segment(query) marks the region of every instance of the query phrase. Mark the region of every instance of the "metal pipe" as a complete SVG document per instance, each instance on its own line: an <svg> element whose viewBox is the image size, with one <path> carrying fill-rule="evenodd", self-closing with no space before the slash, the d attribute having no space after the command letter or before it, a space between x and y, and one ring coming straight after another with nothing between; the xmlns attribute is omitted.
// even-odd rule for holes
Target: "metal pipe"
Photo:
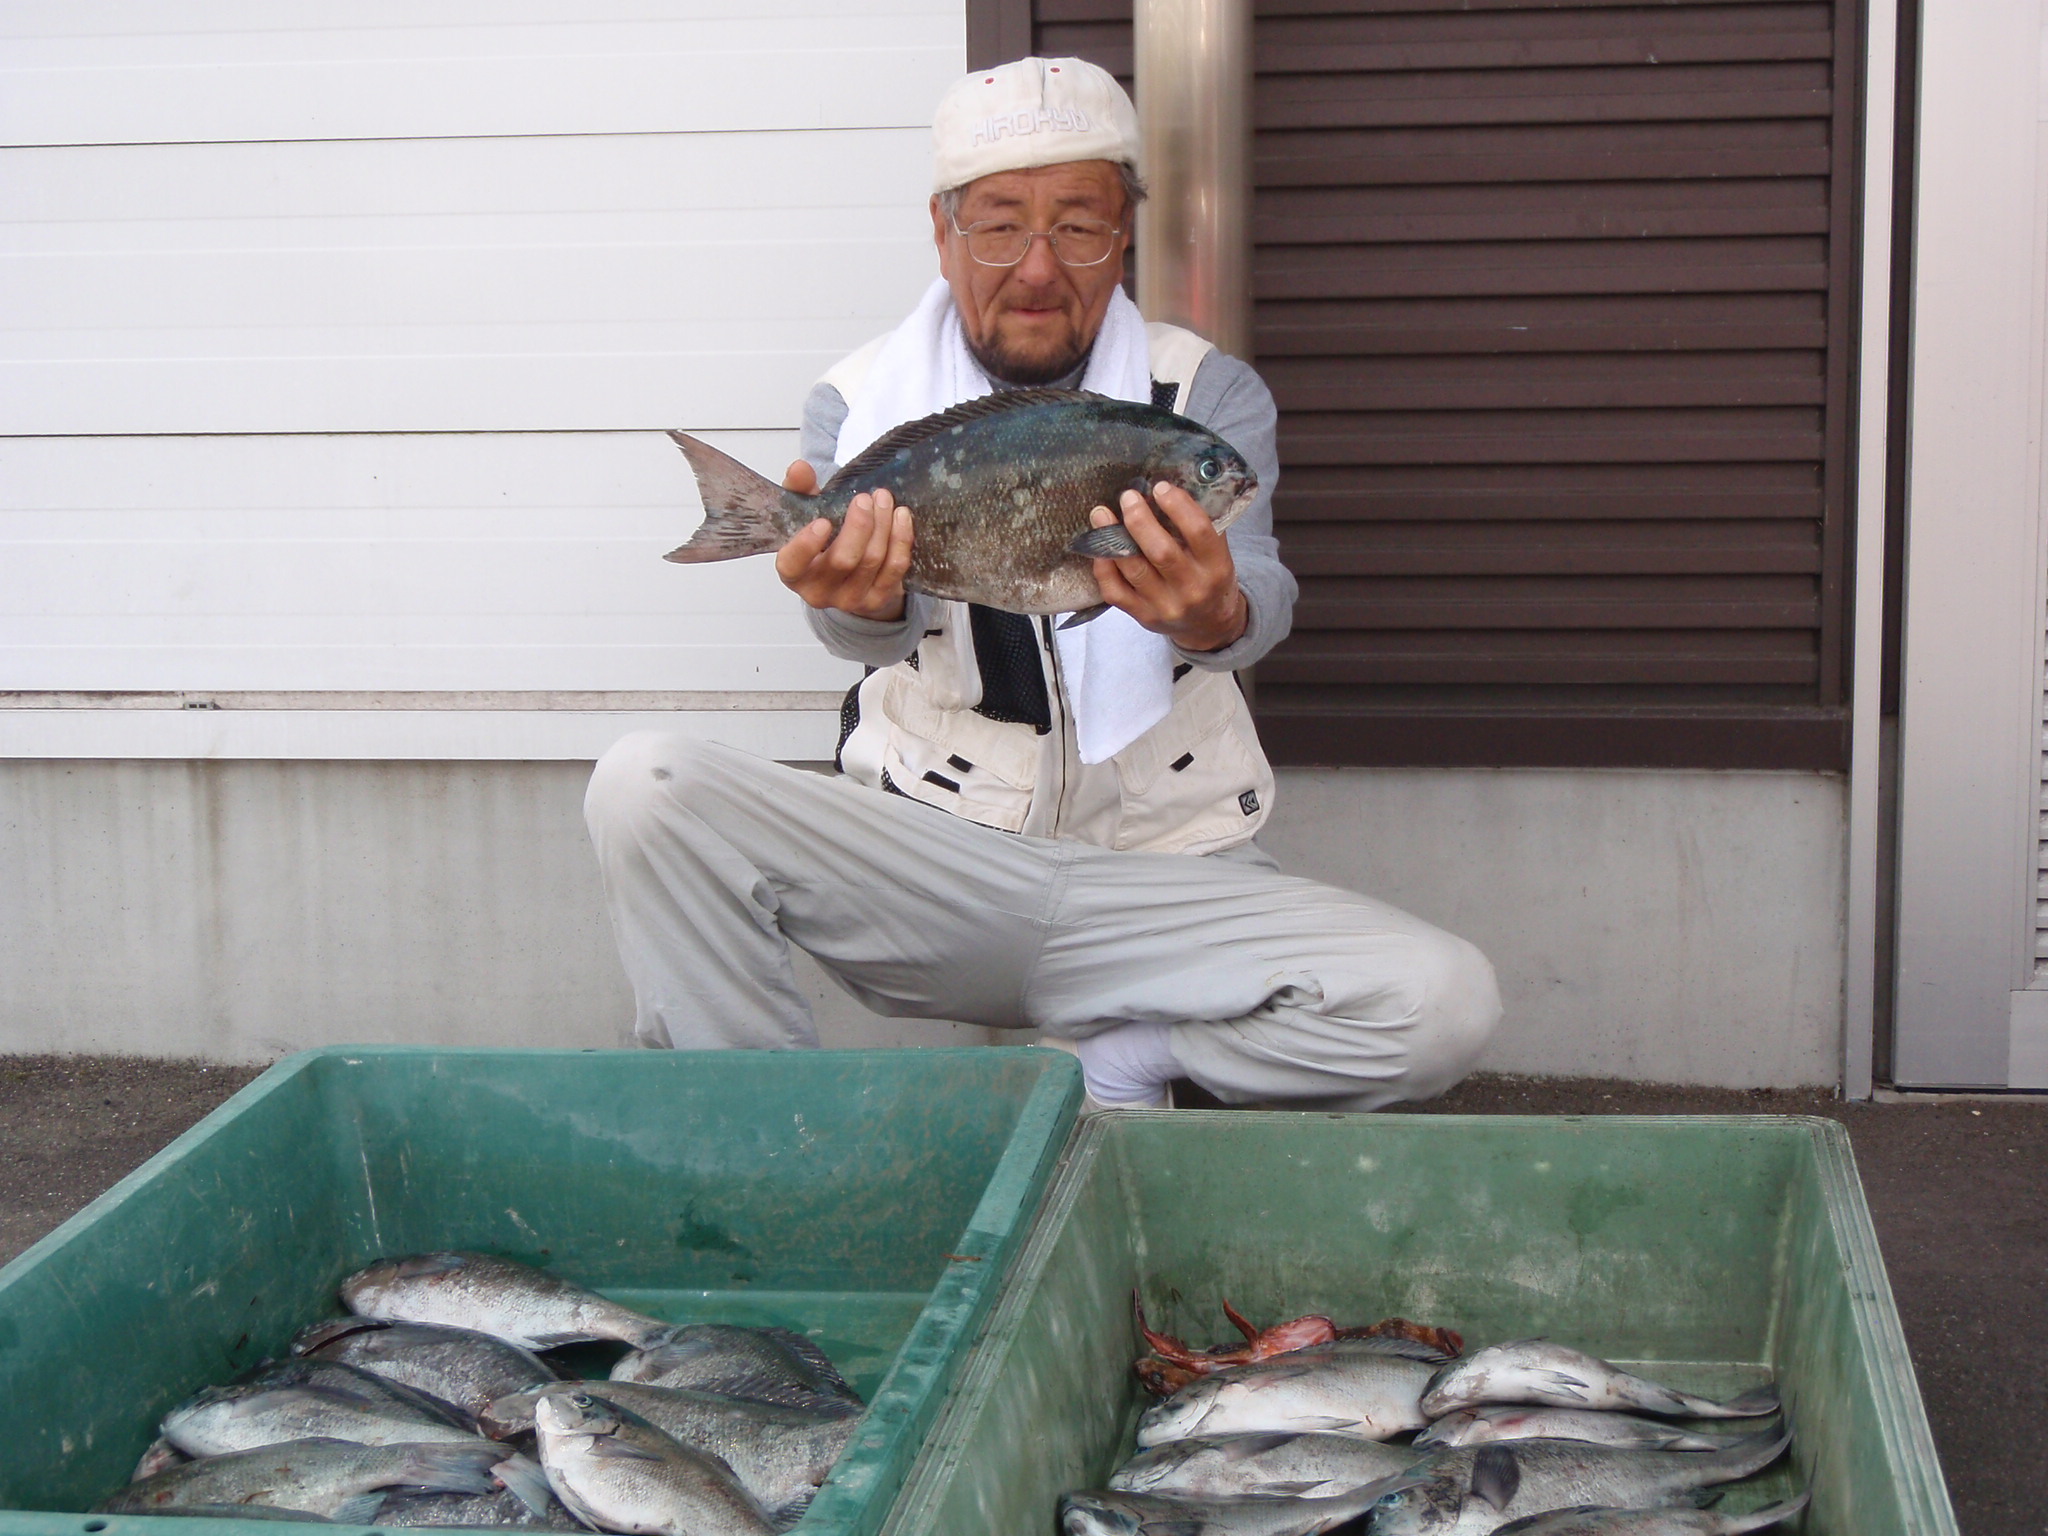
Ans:
<svg viewBox="0 0 2048 1536"><path fill-rule="evenodd" d="M1188 327L1232 355L1250 358L1252 347L1250 267L1252 0L1135 0L1135 95L1151 197L1140 209L1137 239L1138 300L1148 318Z"/></svg>

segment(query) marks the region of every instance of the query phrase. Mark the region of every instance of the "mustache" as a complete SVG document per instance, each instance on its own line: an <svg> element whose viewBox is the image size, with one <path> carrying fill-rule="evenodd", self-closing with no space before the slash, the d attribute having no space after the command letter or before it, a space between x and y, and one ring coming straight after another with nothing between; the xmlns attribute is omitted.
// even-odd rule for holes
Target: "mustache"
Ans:
<svg viewBox="0 0 2048 1536"><path fill-rule="evenodd" d="M1009 311L1027 308L1069 310L1075 307L1070 295L1063 295L1057 288L1048 288L1041 291L1026 290L1004 295L1000 301L1003 310Z"/></svg>

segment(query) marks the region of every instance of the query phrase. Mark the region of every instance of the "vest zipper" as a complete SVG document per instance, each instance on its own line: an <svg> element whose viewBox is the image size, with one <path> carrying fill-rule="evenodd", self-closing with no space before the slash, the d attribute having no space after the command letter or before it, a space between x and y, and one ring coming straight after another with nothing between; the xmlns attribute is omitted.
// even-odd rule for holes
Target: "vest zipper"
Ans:
<svg viewBox="0 0 2048 1536"><path fill-rule="evenodd" d="M1067 739L1068 721L1065 709L1062 676L1051 616L1040 615L1041 644L1048 675L1048 714L1052 721L1057 779L1054 789L1054 822L1047 835L1057 837L1064 824L1065 812Z"/></svg>

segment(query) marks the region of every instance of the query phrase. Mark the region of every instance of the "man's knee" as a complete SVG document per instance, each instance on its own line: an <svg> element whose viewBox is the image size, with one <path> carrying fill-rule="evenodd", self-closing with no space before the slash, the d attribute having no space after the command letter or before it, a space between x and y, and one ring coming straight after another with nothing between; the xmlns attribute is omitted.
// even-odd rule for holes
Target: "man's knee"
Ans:
<svg viewBox="0 0 2048 1536"><path fill-rule="evenodd" d="M1415 1006L1409 1041L1408 1099L1431 1099L1447 1091L1471 1071L1501 1020L1502 1006L1492 965L1474 944L1445 932L1418 935L1413 951Z"/></svg>
<svg viewBox="0 0 2048 1536"><path fill-rule="evenodd" d="M585 819L594 836L605 830L623 830L641 826L664 805L693 803L695 787L706 781L708 756L717 750L712 745L676 733L650 730L631 733L614 743L595 764L584 799Z"/></svg>

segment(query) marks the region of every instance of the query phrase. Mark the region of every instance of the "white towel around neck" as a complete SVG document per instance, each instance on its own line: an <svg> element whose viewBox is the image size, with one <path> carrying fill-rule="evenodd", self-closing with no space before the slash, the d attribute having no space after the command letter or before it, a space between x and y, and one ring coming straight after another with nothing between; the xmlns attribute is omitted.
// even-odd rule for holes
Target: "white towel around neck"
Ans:
<svg viewBox="0 0 2048 1536"><path fill-rule="evenodd" d="M1083 764L1099 764L1123 749L1166 716L1172 703L1174 652L1168 639L1148 631L1121 610L1112 609L1083 626L1055 632L1055 644L1075 722L1077 750ZM845 464L891 428L992 392L994 388L969 351L948 283L938 278L914 311L885 341L852 399L835 448L838 463ZM1152 399L1147 329L1137 308L1120 288L1114 294L1079 387L1098 394L1143 403Z"/></svg>

